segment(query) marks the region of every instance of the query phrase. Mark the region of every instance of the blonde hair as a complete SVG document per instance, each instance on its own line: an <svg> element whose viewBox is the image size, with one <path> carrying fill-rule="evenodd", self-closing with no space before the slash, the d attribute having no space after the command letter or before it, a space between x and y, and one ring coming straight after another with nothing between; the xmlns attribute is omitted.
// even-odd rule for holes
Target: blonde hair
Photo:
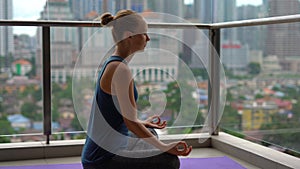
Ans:
<svg viewBox="0 0 300 169"><path fill-rule="evenodd" d="M129 31L133 33L137 33L137 29L142 23L146 23L143 17L135 12L131 10L121 10L117 12L115 16L108 12L105 13L100 16L101 25L103 26L112 27L112 34L115 42L118 42L124 39L124 33L125 31Z"/></svg>

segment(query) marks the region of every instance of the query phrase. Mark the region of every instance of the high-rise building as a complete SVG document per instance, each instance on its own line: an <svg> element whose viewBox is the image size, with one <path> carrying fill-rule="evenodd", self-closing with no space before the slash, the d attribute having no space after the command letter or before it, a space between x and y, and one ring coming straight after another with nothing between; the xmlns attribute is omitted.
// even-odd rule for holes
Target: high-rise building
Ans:
<svg viewBox="0 0 300 169"><path fill-rule="evenodd" d="M266 45L265 50L265 55L275 55L282 59L287 56L300 56L300 50L299 46L300 42L300 23L292 23L288 24L267 25ZM277 16L291 15L295 14L299 14L300 8L300 4L299 0L269 0L263 2L268 4L263 5L268 7L269 15L270 17Z"/></svg>
<svg viewBox="0 0 300 169"><path fill-rule="evenodd" d="M13 32L13 28L11 27L2 26L4 27L0 27L0 56L5 57L5 65L3 70L0 70L0 72L7 71L9 71L9 66L10 68L9 62L9 58L14 52ZM13 7L12 0L1 0L0 3L0 19L12 19L13 15Z"/></svg>
<svg viewBox="0 0 300 169"><path fill-rule="evenodd" d="M228 0L224 1L212 0L194 0L192 4L186 4L187 6L186 10L193 10L189 13L185 10L185 18L192 22L209 23L215 23L222 22L233 21L237 19L236 4L236 0ZM208 37L208 31L204 30L200 30L203 32L199 36L190 31L184 31L183 38L187 41L189 45L183 47L185 58L184 60L188 63L192 63L194 67L201 67L201 64L195 65L195 53L191 52L190 46L195 49L201 54L205 53L206 57L209 52L202 47L198 47L195 45L202 45L207 46L208 42L207 43ZM223 29L221 32L221 43L224 41L237 41L237 28L231 29ZM206 37L202 35L206 34Z"/></svg>
<svg viewBox="0 0 300 169"><path fill-rule="evenodd" d="M241 27L237 29L237 39L243 44L248 44L250 50L263 50L264 46L265 31L265 27L263 26L257 26L253 27ZM262 14L261 7L263 6L246 5L242 5L244 6L237 7L237 20L246 20L259 18Z"/></svg>
<svg viewBox="0 0 300 169"><path fill-rule="evenodd" d="M14 35L14 45L15 49L13 58L16 59L26 59L30 60L34 56L36 44L35 43L36 38L30 37L29 35L23 34L21 35Z"/></svg>
<svg viewBox="0 0 300 169"><path fill-rule="evenodd" d="M214 23L223 22L235 21L237 19L236 0L230 0L222 1L214 0L213 7L214 5L213 17L213 21ZM226 29L222 30L222 42L223 40L225 41L230 40L228 41L233 41L237 40L237 30L236 28L232 28L230 29Z"/></svg>
<svg viewBox="0 0 300 169"><path fill-rule="evenodd" d="M184 1L182 0L164 0L163 3L164 1L163 8L164 6L163 11L163 12L169 14L177 16L182 18L184 17L183 13L183 9Z"/></svg>
<svg viewBox="0 0 300 169"><path fill-rule="evenodd" d="M50 37L51 39L51 60L52 72L51 70L52 81L57 82L62 82L62 83L66 81L66 77L72 75L73 66L75 58L78 54L79 48L78 42L79 44L78 37L78 28L62 27L53 27L50 29L51 33ZM41 13L40 19L45 20L49 19L50 20L74 20L68 1L69 0L48 0L45 5L44 9ZM37 34L38 46L36 57L36 63L37 75L40 76L42 71L41 72L42 64L42 49L41 32L41 28L38 28Z"/></svg>
<svg viewBox="0 0 300 169"><path fill-rule="evenodd" d="M222 63L225 67L233 72L233 74L245 74L247 70L247 67L249 63L249 49L247 45L241 45L240 42L236 41L232 42L233 41L225 41L221 46L221 57Z"/></svg>
<svg viewBox="0 0 300 169"><path fill-rule="evenodd" d="M115 12L121 9L131 9L137 12L141 13L144 11L149 11L162 13L183 17L183 0L150 0L152 1L146 0L115 0L114 5Z"/></svg>
<svg viewBox="0 0 300 169"><path fill-rule="evenodd" d="M69 4L71 8L71 12L72 12L75 19L76 20L85 20L87 15L93 11L97 13L97 14L101 14L103 11L104 6L103 5L105 0L69 0Z"/></svg>

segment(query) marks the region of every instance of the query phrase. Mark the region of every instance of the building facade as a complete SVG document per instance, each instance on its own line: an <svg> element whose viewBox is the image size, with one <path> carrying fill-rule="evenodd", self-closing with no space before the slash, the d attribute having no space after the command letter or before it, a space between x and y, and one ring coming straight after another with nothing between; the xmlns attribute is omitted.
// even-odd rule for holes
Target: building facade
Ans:
<svg viewBox="0 0 300 169"><path fill-rule="evenodd" d="M10 67L9 62L9 57L13 55L14 51L13 31L13 27L7 26L0 26L0 56L5 57L5 64L1 71L0 72L8 72L10 71L9 68ZM0 19L6 19L11 20L13 17L13 5L12 0L1 0L0 3Z"/></svg>
<svg viewBox="0 0 300 169"><path fill-rule="evenodd" d="M300 50L299 46L300 42L300 23L292 23L290 24L284 24L268 25L267 28L265 52L265 55L275 55L282 59L287 56L300 56ZM265 5L263 5L269 9L264 9L270 12L267 14L271 17L288 15L299 14L300 8L300 2L297 0L268 0L264 1Z"/></svg>
<svg viewBox="0 0 300 169"><path fill-rule="evenodd" d="M51 64L52 68L51 70L52 82L58 82L62 83L66 82L67 76L71 76L72 74L74 63L78 54L79 50L78 32L78 28L62 27L53 27L50 29L51 33L50 37L51 47ZM67 21L74 20L73 14L71 13L71 9L67 0L48 0L45 5L40 18L42 20L65 20ZM42 38L41 28L38 28L37 35L38 45L36 57L36 68L37 72L36 73L38 77L41 77L42 72L41 67L42 69L42 45L41 36Z"/></svg>
<svg viewBox="0 0 300 169"><path fill-rule="evenodd" d="M222 44L221 45L221 59L222 63L225 67L233 72L233 74L243 74L247 73L247 67L249 63L249 47L246 45L241 45L240 42L236 41L234 42L228 41Z"/></svg>

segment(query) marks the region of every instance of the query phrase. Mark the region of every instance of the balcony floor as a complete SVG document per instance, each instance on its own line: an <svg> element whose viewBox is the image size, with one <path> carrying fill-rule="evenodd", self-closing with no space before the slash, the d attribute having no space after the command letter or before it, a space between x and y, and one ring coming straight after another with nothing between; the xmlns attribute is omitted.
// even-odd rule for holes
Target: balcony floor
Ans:
<svg viewBox="0 0 300 169"><path fill-rule="evenodd" d="M221 157L227 156L236 162L249 169L254 169L263 168L268 169L272 168L277 169L289 169L300 168L300 158L295 157L248 141L225 133L220 132L218 136L210 136L199 134L193 134L185 135L184 141L193 146L194 148L191 154L187 157L181 157L184 158L198 158ZM50 145L46 145L42 142L20 143L14 143L0 144L0 166L14 166L35 165L58 164L80 163L80 156L85 140L64 140L62 141L52 141ZM178 135L167 135L167 137L160 137L161 140L165 142L177 140L183 137Z"/></svg>
<svg viewBox="0 0 300 169"><path fill-rule="evenodd" d="M80 163L80 157L78 156L74 157L56 158L51 158L32 160L12 161L4 162L0 162L0 166L17 166L32 165L36 165L55 164L61 164L76 163ZM232 159L243 166L248 169L259 169L259 168L237 158L232 156L213 148L196 148L195 150L194 148L192 152L188 157L196 158L194 157L200 158L215 157L226 156ZM183 157L181 158L185 158L187 157Z"/></svg>

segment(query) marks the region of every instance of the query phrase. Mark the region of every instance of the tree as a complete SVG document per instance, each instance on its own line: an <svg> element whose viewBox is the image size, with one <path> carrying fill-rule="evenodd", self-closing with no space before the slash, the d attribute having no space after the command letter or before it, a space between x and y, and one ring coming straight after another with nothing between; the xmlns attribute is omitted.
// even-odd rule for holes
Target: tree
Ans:
<svg viewBox="0 0 300 169"><path fill-rule="evenodd" d="M28 77L32 77L36 76L36 67L34 66L32 66L32 70L31 68L30 73L29 71L26 75L30 76ZM32 65L36 65L36 62L35 57L31 57L30 62Z"/></svg>
<svg viewBox="0 0 300 169"><path fill-rule="evenodd" d="M167 85L167 89L164 92L166 93L167 99L167 103L166 108L173 111L174 112L179 112L181 103L180 92L180 90L178 86L177 82L172 82Z"/></svg>
<svg viewBox="0 0 300 169"><path fill-rule="evenodd" d="M59 111L59 103L61 99L67 99L72 100L72 81L71 77L67 77L67 79L66 84L62 85L56 83L52 83L52 117L53 121L58 121L60 115L58 109Z"/></svg>
<svg viewBox="0 0 300 169"><path fill-rule="evenodd" d="M224 109L224 113L222 119L221 117L220 125L221 123L221 128L223 128L229 130L236 130L240 127L237 126L240 125L241 121L239 120L241 120L239 116L238 111L235 109L230 105L226 105Z"/></svg>
<svg viewBox="0 0 300 169"><path fill-rule="evenodd" d="M170 110L172 110L173 114L172 118L173 125L180 126L192 126L194 125L197 118L199 111L199 109L196 98L193 98L192 93L196 91L197 86L196 85L198 84L193 84L194 80L194 75L187 66L181 63L179 63L178 68L178 75L176 81L172 82L171 82L167 85L167 89L164 91L166 94L167 99L167 103L166 108ZM192 130L189 128L181 129L172 130L174 131L169 130L169 133L184 133L189 132Z"/></svg>
<svg viewBox="0 0 300 169"><path fill-rule="evenodd" d="M31 96L33 100L33 102L36 102L41 100L42 98L42 90L39 86L38 89L37 89L35 85L29 85L31 86L27 86L26 88L27 89L23 91L25 92L19 93L18 97L19 95L20 99L24 99L29 96Z"/></svg>
<svg viewBox="0 0 300 169"><path fill-rule="evenodd" d="M4 109L4 108L1 100L0 101L0 115L2 111L3 113ZM1 96L0 98L1 99Z"/></svg>
<svg viewBox="0 0 300 169"><path fill-rule="evenodd" d="M263 144L268 146L269 144L267 143L272 143L272 144L287 148L291 150L299 150L300 148L299 142L300 138L300 133L293 130L289 130L292 128L300 128L300 126L299 122L297 118L288 119L286 115L275 114L273 115L272 116L272 122L270 123L263 124L260 129L261 130L266 130L272 132L272 133L264 135L262 141L263 139ZM285 130L285 132L278 132L281 130Z"/></svg>
<svg viewBox="0 0 300 169"><path fill-rule="evenodd" d="M143 110L149 107L150 105L151 107L149 100L149 95L150 93L149 88L147 88L145 93L139 95L137 102L137 106L138 110Z"/></svg>
<svg viewBox="0 0 300 169"><path fill-rule="evenodd" d="M260 64L255 62L250 62L252 63L249 63L247 67L248 69L248 73L252 75L257 75L261 72L261 68Z"/></svg>
<svg viewBox="0 0 300 169"><path fill-rule="evenodd" d="M38 108L38 106L34 103L29 102L25 102L21 107L21 114L30 119L33 121L38 121L42 120L42 114L41 114L37 112Z"/></svg>
<svg viewBox="0 0 300 169"><path fill-rule="evenodd" d="M259 99L264 98L264 95L259 93L255 95L255 99Z"/></svg>
<svg viewBox="0 0 300 169"><path fill-rule="evenodd" d="M2 69L3 68L5 67L5 57L0 55L0 72Z"/></svg>
<svg viewBox="0 0 300 169"><path fill-rule="evenodd" d="M83 129L78 119L76 118L74 118L71 123L71 125L75 131L83 131Z"/></svg>
<svg viewBox="0 0 300 169"><path fill-rule="evenodd" d="M208 73L206 69L202 68L203 69L197 68L199 69L194 68L192 69L191 69L195 77L200 77L198 76L203 77L201 78L207 80L208 78Z"/></svg>
<svg viewBox="0 0 300 169"><path fill-rule="evenodd" d="M239 128L238 125L241 125L241 116L239 115L237 110L233 108L230 104L226 104L224 108L224 113L221 119L220 124L222 129L228 131L236 130ZM231 88L227 90L227 92L226 101L229 103L234 102L234 100L235 100L233 95L231 92L231 91L236 89L232 88Z"/></svg>
<svg viewBox="0 0 300 169"><path fill-rule="evenodd" d="M1 118L0 116L0 135L8 135L12 134L16 133L15 132L11 125L9 121L8 121L6 116L2 116ZM0 139L0 143L9 143L10 141L11 140L7 137L3 137L1 136Z"/></svg>

